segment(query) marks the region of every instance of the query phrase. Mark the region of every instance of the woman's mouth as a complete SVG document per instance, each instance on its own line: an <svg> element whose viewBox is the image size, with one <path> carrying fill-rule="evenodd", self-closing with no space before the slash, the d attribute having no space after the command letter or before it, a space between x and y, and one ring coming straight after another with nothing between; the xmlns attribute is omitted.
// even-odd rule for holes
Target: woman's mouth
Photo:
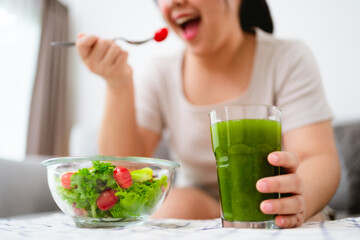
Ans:
<svg viewBox="0 0 360 240"><path fill-rule="evenodd" d="M182 35L186 40L190 40L194 38L198 32L199 28L199 25L201 21L201 19L199 16L195 15L191 15L180 17L175 20L175 22L182 30Z"/></svg>

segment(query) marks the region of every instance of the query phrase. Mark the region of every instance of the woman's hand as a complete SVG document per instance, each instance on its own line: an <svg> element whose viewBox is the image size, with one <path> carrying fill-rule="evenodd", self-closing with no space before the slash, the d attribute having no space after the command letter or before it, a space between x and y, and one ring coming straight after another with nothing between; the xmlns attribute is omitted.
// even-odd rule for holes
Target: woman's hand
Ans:
<svg viewBox="0 0 360 240"><path fill-rule="evenodd" d="M275 221L276 225L282 228L300 227L305 220L305 203L303 195L303 181L299 174L297 174L297 169L299 165L299 161L295 155L289 152L274 152L268 155L268 160L271 165L281 167L285 172L285 174L277 176L264 178L259 180L256 185L257 190L262 193L276 193L289 194L290 196L278 199L271 199L263 201L260 206L261 211L266 214L276 214Z"/></svg>
<svg viewBox="0 0 360 240"><path fill-rule="evenodd" d="M82 34L79 34L76 44L77 49L79 54L83 61L90 70L94 73L99 75L105 79L109 85L114 86L119 86L121 82L132 80L132 71L131 67L127 64L128 53L120 48L113 40L109 40L101 39L95 36Z"/></svg>

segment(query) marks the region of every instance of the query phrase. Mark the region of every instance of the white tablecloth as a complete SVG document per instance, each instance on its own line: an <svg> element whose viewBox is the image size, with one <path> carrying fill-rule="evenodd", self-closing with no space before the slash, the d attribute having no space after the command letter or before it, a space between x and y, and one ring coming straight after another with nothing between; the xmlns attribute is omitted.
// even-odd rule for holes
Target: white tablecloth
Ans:
<svg viewBox="0 0 360 240"><path fill-rule="evenodd" d="M179 220L175 219L153 220L149 220L143 225L124 228L104 229L90 229L76 228L71 218L59 213L54 213L45 216L20 219L0 219L0 239L4 240L39 239L46 239L77 240L84 239L89 240L93 239L100 240L102 239L107 240L115 239L119 240L134 239L156 240L189 239L242 239L246 240L253 239L270 239L303 240L316 239L343 240L356 239L360 240L360 218L348 218L340 220L314 223L306 223L302 227L294 229L279 229L271 230L222 228L220 219L206 220Z"/></svg>

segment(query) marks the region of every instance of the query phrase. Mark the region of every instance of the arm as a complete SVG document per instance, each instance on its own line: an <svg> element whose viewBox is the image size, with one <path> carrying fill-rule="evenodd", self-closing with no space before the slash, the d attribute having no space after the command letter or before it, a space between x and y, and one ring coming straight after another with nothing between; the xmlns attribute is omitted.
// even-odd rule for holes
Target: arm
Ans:
<svg viewBox="0 0 360 240"><path fill-rule="evenodd" d="M275 152L269 155L268 160L272 165L282 167L286 170L287 174L279 176L261 179L257 184L257 189L261 192L270 192L291 193L293 196L277 199L263 201L260 207L262 211L267 214L280 214L275 218L276 224L280 227L293 227L300 226L304 221L320 211L330 201L336 190L339 183L340 175L340 167L331 123L328 121L315 124L291 131L283 136L285 152Z"/></svg>
<svg viewBox="0 0 360 240"><path fill-rule="evenodd" d="M133 75L132 70L127 61L128 54L123 50L113 41L100 39L94 36L89 36L81 35L77 42L77 47L79 54L86 65L90 70L104 78L106 82L106 95L105 108L99 140L100 153L104 155L129 156L150 156L153 152L160 138L160 135L138 127L136 121L134 98Z"/></svg>
<svg viewBox="0 0 360 240"><path fill-rule="evenodd" d="M305 215L305 220L322 210L331 199L335 193L340 180L340 165L332 127L330 121L319 123L296 130L290 132L284 135L284 140L285 150L294 153L298 158L300 162L299 167L297 172L303 180L304 188L304 198L306 210Z"/></svg>
<svg viewBox="0 0 360 240"><path fill-rule="evenodd" d="M274 200L264 201L260 207L264 213L277 214L275 221L279 227L294 227L299 226L306 220L320 211L328 203L335 192L339 182L340 170L338 156L333 134L333 130L329 120L333 115L327 102L321 80L321 75L314 57L309 48L301 42L290 42L283 45L278 54L278 79L276 91L276 104L282 111L282 126L285 133L283 137L283 151L269 154L268 160L272 165L282 167L287 174L271 178L258 180L257 189L261 192L276 192L293 194L293 196Z"/></svg>
<svg viewBox="0 0 360 240"><path fill-rule="evenodd" d="M107 155L126 156L140 156L151 157L160 139L160 135L146 129L138 127L136 123L135 107L134 102L134 93L132 85L128 88L120 89L118 91L107 87L105 109L99 140L100 150L101 154Z"/></svg>

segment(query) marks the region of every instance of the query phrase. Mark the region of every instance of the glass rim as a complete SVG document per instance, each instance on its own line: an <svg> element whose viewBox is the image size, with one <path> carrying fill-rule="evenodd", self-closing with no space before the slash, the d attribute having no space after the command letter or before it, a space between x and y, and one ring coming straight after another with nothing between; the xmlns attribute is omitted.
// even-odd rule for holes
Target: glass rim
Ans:
<svg viewBox="0 0 360 240"><path fill-rule="evenodd" d="M212 114L217 112L221 110L224 110L237 107L241 108L252 107L265 107L271 109L273 109L279 112L280 113L282 112L281 109L273 105L263 104L234 104L232 105L228 105L214 108L214 109L210 111L208 115L211 116Z"/></svg>
<svg viewBox="0 0 360 240"><path fill-rule="evenodd" d="M90 156L76 157L72 157L68 156L70 157L57 157L48 159L41 162L42 167L47 167L58 164L69 163L81 162L102 161L126 161L140 163L145 163L152 164L161 165L174 168L179 168L180 164L174 161L157 158L143 157L129 156L125 157L109 156Z"/></svg>

